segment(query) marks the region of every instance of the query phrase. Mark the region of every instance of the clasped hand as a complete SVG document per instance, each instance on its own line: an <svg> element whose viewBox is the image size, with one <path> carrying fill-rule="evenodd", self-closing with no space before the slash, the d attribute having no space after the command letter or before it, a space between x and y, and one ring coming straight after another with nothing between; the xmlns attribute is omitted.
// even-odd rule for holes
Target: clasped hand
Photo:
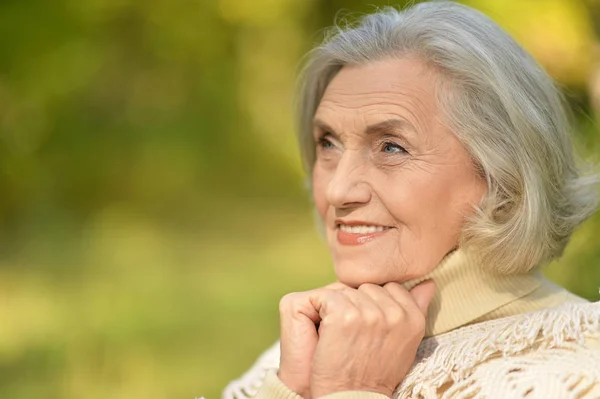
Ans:
<svg viewBox="0 0 600 399"><path fill-rule="evenodd" d="M388 283L383 286L363 284L357 290L340 283L335 283L325 287L305 292L287 294L280 302L281 336L281 360L278 375L282 382L295 392L306 399L319 397L336 392L357 390L380 393L391 397L394 390L408 372L415 358L417 349L424 336L427 310L435 289L434 281L428 280L408 291L400 284Z"/></svg>

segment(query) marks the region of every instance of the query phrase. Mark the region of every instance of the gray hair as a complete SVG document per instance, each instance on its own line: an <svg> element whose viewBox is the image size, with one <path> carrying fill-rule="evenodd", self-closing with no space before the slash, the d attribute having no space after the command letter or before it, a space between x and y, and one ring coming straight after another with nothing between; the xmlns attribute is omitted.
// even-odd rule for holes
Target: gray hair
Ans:
<svg viewBox="0 0 600 399"><path fill-rule="evenodd" d="M562 96L552 80L530 55L487 16L466 6L450 2L442 1L418 4L402 11L389 7L361 18L355 26L335 27L322 44L309 53L308 61L301 75L298 94L299 118L299 141L304 164L310 177L315 159L315 145L312 133L313 117L327 86L344 65L363 64L383 59L416 56L439 74L437 98L445 122L467 150L487 183L488 192L473 214L466 219L459 242L460 247L467 247L486 265L501 273L526 272L561 255L574 229L595 211L597 204L597 177L586 177L579 171L571 140L571 127Z"/></svg>

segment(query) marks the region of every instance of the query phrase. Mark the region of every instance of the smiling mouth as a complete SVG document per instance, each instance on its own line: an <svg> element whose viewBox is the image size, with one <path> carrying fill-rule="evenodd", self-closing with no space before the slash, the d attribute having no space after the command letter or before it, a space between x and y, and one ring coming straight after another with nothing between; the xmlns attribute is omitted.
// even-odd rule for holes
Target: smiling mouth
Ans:
<svg viewBox="0 0 600 399"><path fill-rule="evenodd" d="M353 234L370 234L384 231L390 229L391 227L384 226L366 225L351 225L353 226L342 224L338 224L338 228L342 231L346 233Z"/></svg>
<svg viewBox="0 0 600 399"><path fill-rule="evenodd" d="M352 246L362 245L374 240L392 229L392 227L371 225L355 225L337 224L337 239L340 244Z"/></svg>

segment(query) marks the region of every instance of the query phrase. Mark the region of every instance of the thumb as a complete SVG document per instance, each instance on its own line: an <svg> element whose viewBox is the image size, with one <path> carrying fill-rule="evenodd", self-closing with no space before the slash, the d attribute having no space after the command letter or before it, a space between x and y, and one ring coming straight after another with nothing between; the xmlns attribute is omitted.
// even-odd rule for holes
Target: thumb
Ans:
<svg viewBox="0 0 600 399"><path fill-rule="evenodd" d="M417 285L409 291L413 298L422 312L424 316L427 316L427 310L430 303L433 298L435 292L436 286L435 282L432 280L425 280L425 281Z"/></svg>

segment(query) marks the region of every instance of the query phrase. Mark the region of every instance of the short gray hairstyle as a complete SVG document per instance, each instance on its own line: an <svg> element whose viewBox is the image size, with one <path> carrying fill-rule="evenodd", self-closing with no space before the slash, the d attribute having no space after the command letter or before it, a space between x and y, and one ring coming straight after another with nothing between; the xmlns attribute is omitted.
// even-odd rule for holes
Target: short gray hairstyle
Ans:
<svg viewBox="0 0 600 399"><path fill-rule="evenodd" d="M301 75L298 93L299 141L304 164L310 178L315 160L315 146L312 129L314 115L327 86L344 65L366 64L377 60L413 56L421 60L439 75L437 95L443 120L466 148L487 184L488 192L473 214L466 219L459 241L459 246L468 248L486 265L501 273L527 272L561 255L574 229L595 211L597 204L597 176L586 176L579 170L571 139L571 126L562 95L544 69L504 31L485 15L464 5L446 1L437 1L418 4L404 10L388 7L363 17L355 24L344 27L334 27L323 43L308 54L307 62Z"/></svg>

